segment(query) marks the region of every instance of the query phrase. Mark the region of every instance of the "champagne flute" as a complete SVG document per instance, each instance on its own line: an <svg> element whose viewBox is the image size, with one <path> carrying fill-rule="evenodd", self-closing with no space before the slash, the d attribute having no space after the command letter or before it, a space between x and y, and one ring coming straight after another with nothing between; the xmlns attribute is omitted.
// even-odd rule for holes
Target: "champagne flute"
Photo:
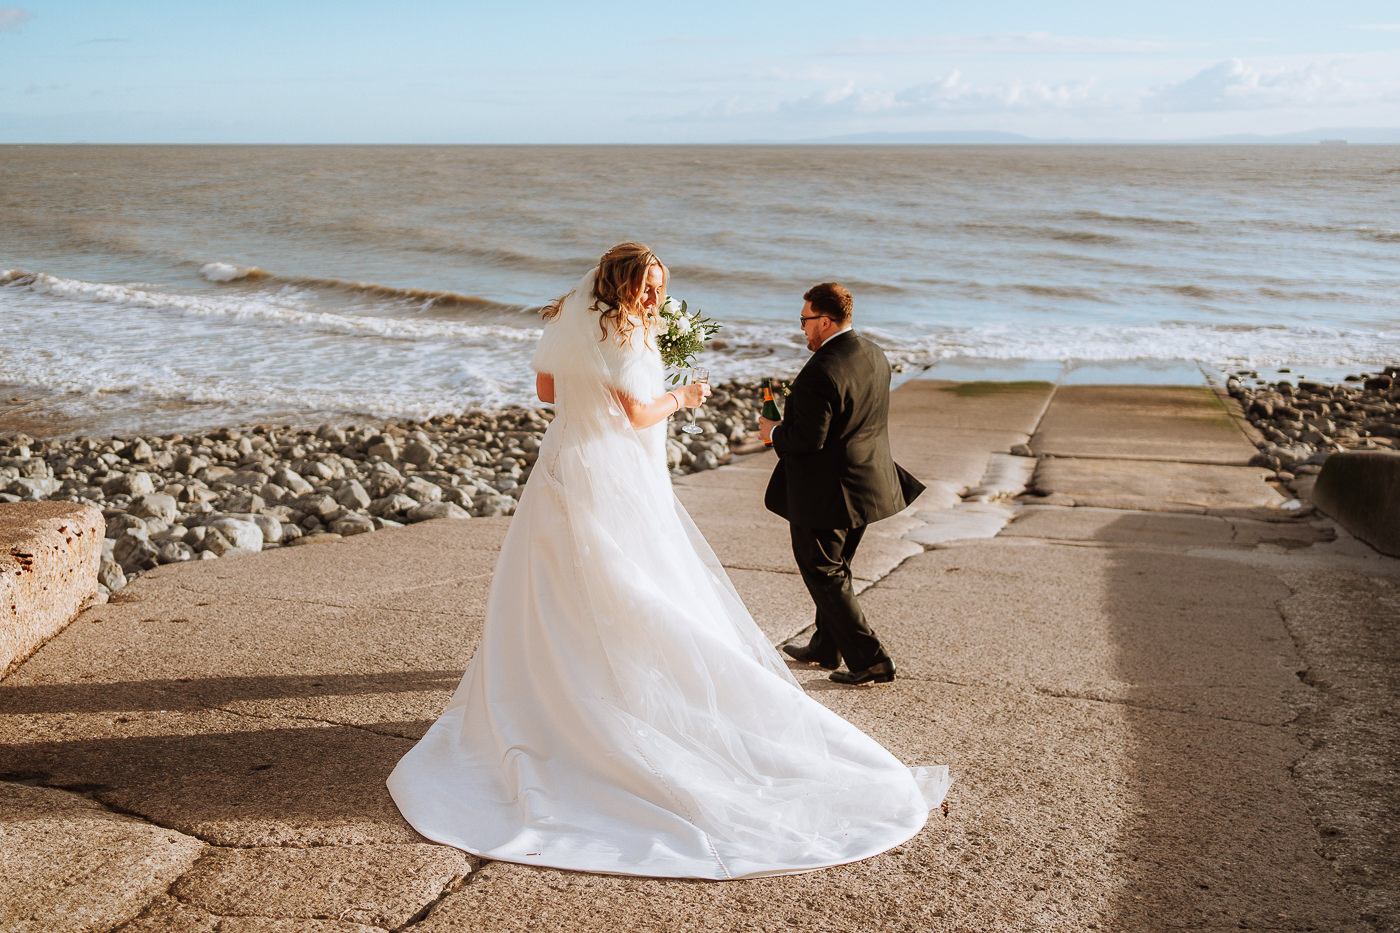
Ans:
<svg viewBox="0 0 1400 933"><path fill-rule="evenodd" d="M694 422L694 408L689 408L687 416L688 423L681 426L681 431L687 434L695 435L703 433L704 429ZM696 384L703 383L707 384L709 380L709 372L707 368L693 367L689 373L689 382Z"/></svg>

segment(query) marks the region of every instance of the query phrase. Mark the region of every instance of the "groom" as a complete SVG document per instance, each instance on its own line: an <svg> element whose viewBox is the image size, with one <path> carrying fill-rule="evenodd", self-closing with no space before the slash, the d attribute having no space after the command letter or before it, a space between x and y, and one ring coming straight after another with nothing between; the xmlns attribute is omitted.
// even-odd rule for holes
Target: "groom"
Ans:
<svg viewBox="0 0 1400 933"><path fill-rule="evenodd" d="M866 620L852 588L851 563L867 525L903 510L925 487L893 461L889 448L888 420L891 368L881 348L852 331L853 296L837 283L821 283L806 291L800 321L812 356L791 385L782 422L760 418L760 435L780 457L765 494L765 507L788 520L795 560L816 607L816 631L807 647L783 646L789 656L833 670L832 681L853 686L892 682L895 666ZM848 670L839 671L843 657Z"/></svg>

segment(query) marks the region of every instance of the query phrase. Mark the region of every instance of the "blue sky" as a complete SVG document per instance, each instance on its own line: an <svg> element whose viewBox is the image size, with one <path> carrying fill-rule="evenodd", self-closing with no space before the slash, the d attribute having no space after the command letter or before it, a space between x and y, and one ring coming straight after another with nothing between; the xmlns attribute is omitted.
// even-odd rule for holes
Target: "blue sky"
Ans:
<svg viewBox="0 0 1400 933"><path fill-rule="evenodd" d="M649 143L792 140L874 132L1005 131L1040 137L1176 139L1239 132L1273 134L1330 126L1400 127L1400 5L1395 0L1322 3L1177 0L1174 4L1001 2L717 2L680 5L597 2L276 2L206 3L199 0L34 1L0 9L0 142Z"/></svg>

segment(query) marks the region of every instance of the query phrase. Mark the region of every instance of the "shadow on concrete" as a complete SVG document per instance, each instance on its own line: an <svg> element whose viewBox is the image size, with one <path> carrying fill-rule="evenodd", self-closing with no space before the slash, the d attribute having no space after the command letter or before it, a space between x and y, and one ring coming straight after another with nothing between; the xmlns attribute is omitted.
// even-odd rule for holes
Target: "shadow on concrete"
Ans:
<svg viewBox="0 0 1400 933"><path fill-rule="evenodd" d="M234 702L332 696L342 697L425 691L453 691L463 675L461 669L434 671L403 671L360 674L326 674L283 676L241 676L159 679L145 681L43 684L0 687L0 714L48 714L184 710L205 709Z"/></svg>
<svg viewBox="0 0 1400 933"><path fill-rule="evenodd" d="M9 686L0 691L0 705L9 716L43 716L43 728L28 731L35 741L13 740L0 746L0 780L32 783L87 794L107 806L220 845L302 845L421 841L400 817L383 783L400 757L430 727L431 719L393 717L422 715L420 698L433 693L432 708L458 684L459 670L360 674L200 678L111 683ZM380 698L378 718L350 725L334 719L372 696Z"/></svg>
<svg viewBox="0 0 1400 933"><path fill-rule="evenodd" d="M1317 834L1291 770L1304 751L1290 724L1298 708L1308 702L1309 692L1298 676L1302 666L1279 609L1289 590L1276 576L1238 562L1166 549L1143 531L1137 518L1127 518L1104 526L1100 540L1117 542L1104 566L1102 618L1112 645L1115 732L1128 747L1118 749L1126 808L1110 853L1115 884L1108 901L1105 928L1117 930L1263 928L1282 930L1356 930L1355 917L1329 864L1319 856Z"/></svg>

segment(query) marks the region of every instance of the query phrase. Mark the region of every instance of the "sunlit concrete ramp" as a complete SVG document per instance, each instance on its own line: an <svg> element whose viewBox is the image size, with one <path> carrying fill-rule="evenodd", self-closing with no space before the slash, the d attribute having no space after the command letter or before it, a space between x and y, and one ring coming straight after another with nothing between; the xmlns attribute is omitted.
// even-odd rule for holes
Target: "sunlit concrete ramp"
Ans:
<svg viewBox="0 0 1400 933"><path fill-rule="evenodd" d="M1276 510L1287 500L1263 481L1269 472L1247 464L1255 451L1231 402L1207 387L1135 386L1062 386L1055 392L1029 446L1039 459L1030 488L1047 504L1169 511Z"/></svg>

